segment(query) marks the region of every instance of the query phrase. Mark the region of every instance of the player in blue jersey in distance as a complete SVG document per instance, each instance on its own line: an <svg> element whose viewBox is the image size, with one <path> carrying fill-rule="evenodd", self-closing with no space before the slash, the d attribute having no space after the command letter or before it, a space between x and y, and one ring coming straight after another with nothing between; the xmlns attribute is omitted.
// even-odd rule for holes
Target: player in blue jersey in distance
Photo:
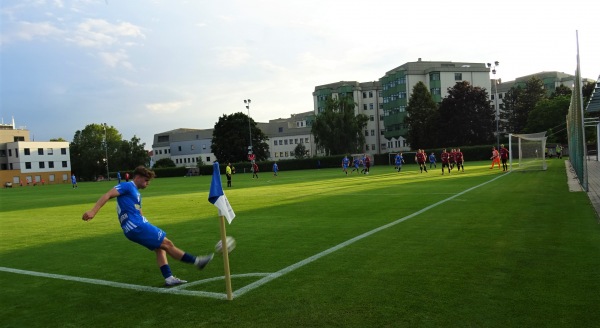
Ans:
<svg viewBox="0 0 600 328"><path fill-rule="evenodd" d="M400 172L402 168L402 164L406 162L404 162L403 154L401 153L397 153L397 154L395 157L395 167L398 173Z"/></svg>
<svg viewBox="0 0 600 328"><path fill-rule="evenodd" d="M359 168L361 161L358 157L354 157L353 160L353 168L351 172L350 171L351 175L354 171L357 171L358 174Z"/></svg>
<svg viewBox="0 0 600 328"><path fill-rule="evenodd" d="M347 171L349 164L349 160L347 156L345 156L342 161L342 163L343 173L344 171L346 175L348 175L348 171Z"/></svg>
<svg viewBox="0 0 600 328"><path fill-rule="evenodd" d="M151 179L155 176L154 172L142 166L138 166L133 173L133 179L129 182L124 182L117 185L102 196L101 196L92 209L84 213L82 217L83 221L89 221L93 219L101 208L112 198L117 198L117 212L119 221L122 229L126 237L131 241L139 244L155 252L157 264L165 280L165 285L169 286L181 284L187 282L173 276L167 260L167 254L172 257L185 263L194 265L201 270L212 260L214 254L210 254L206 256L195 256L183 251L175 246L172 241L167 238L164 231L148 222L142 213L142 198L139 190L144 189L149 185Z"/></svg>

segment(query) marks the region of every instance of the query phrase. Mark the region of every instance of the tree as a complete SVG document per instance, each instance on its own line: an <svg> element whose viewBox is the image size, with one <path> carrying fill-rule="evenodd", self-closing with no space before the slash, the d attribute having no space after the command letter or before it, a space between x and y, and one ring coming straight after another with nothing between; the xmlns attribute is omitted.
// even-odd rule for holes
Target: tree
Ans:
<svg viewBox="0 0 600 328"><path fill-rule="evenodd" d="M248 147L250 144L250 134L252 137L253 152L257 161L261 161L268 158L268 145L266 142L268 138L257 126L256 122L244 113L239 112L231 115L223 115L214 126L211 150L215 155L218 161L225 163L229 162L233 163L247 161Z"/></svg>
<svg viewBox="0 0 600 328"><path fill-rule="evenodd" d="M118 151L114 158L115 159L111 158L115 165L109 165L117 170L128 169L132 169L140 165L149 166L150 157L145 149L145 143L140 144L141 138L140 140L137 136L133 136L130 141L122 140L118 146Z"/></svg>
<svg viewBox="0 0 600 328"><path fill-rule="evenodd" d="M548 99L544 99L538 102L535 108L529 114L525 132L532 133L547 131L548 139L549 142L554 142L567 143L566 118L570 104L571 95L563 95Z"/></svg>
<svg viewBox="0 0 600 328"><path fill-rule="evenodd" d="M529 114L540 100L546 99L546 93L544 89L543 83L539 78L533 77L526 82L525 88L514 92L509 96L515 99L510 99L511 103L505 103L505 113L507 120L506 124L507 130L513 133L520 133L525 132ZM514 87L509 92L510 94Z"/></svg>
<svg viewBox="0 0 600 328"><path fill-rule="evenodd" d="M427 87L423 82L418 82L414 87L406 110L408 115L405 120L405 124L408 124L408 132L405 137L409 143L415 147L424 148L430 148L436 145L436 139L438 124L438 107Z"/></svg>
<svg viewBox="0 0 600 328"><path fill-rule="evenodd" d="M306 152L306 148L303 143L300 143L295 147L294 151L294 155L296 159L301 159L305 157Z"/></svg>
<svg viewBox="0 0 600 328"><path fill-rule="evenodd" d="M501 130L510 132L514 134L515 128L512 124L517 121L515 113L518 112L514 109L519 106L517 102L521 99L523 92L522 87L519 86L510 88L504 95L504 98L502 104L502 111L500 111L500 122Z"/></svg>
<svg viewBox="0 0 600 328"><path fill-rule="evenodd" d="M468 81L456 82L454 87L447 89L448 96L443 99L440 105L440 140L440 145L451 146L461 146L478 145L494 141L495 123L495 111L491 108L487 91L480 87L473 87Z"/></svg>
<svg viewBox="0 0 600 328"><path fill-rule="evenodd" d="M157 160L154 165L153 168L163 168L176 167L176 165L171 158L164 158Z"/></svg>
<svg viewBox="0 0 600 328"><path fill-rule="evenodd" d="M72 171L77 173L77 175L83 179L90 180L94 179L99 175L106 175L106 162L108 159L109 171L114 172L119 164L110 160L117 159L121 141L121 136L117 130L112 126L108 127L101 124L89 124L82 130L76 131L73 140L70 144L71 160Z"/></svg>
<svg viewBox="0 0 600 328"><path fill-rule="evenodd" d="M562 85L559 85L551 95L550 97L551 99L556 97L563 96L568 96L570 97L572 93L572 90L569 88L561 84Z"/></svg>
<svg viewBox="0 0 600 328"><path fill-rule="evenodd" d="M68 141L62 138L63 137L59 137L57 138L53 138L48 141L52 142L64 142Z"/></svg>
<svg viewBox="0 0 600 328"><path fill-rule="evenodd" d="M315 136L315 141L319 148L324 149L327 154L332 155L352 153L358 152L363 149L365 142L364 130L367 124L369 118L363 114L355 115L355 108L357 105L354 101L351 96L342 96L339 98L327 98L324 111L317 115L311 129L311 133Z"/></svg>

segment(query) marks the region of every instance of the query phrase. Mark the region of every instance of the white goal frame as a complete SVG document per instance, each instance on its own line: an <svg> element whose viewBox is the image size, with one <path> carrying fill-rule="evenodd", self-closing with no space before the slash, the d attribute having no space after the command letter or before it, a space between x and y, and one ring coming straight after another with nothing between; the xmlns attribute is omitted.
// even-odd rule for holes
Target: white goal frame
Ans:
<svg viewBox="0 0 600 328"><path fill-rule="evenodd" d="M547 165L545 156L546 142L546 132L539 132L541 133L523 134L509 134L509 170L513 172L513 163L515 170L547 170ZM513 146L513 138L517 138L518 142ZM516 159L512 154L517 150ZM514 157L517 162L512 162ZM535 151L534 155L532 155L531 151ZM539 142L539 145L534 143Z"/></svg>

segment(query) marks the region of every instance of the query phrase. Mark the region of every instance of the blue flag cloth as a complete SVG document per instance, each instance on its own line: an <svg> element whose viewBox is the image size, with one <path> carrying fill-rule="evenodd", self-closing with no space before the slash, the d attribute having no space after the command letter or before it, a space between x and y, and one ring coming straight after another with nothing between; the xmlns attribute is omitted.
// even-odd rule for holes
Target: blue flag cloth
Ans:
<svg viewBox="0 0 600 328"><path fill-rule="evenodd" d="M219 212L219 216L224 216L230 224L235 217L235 214L225 195L223 191L221 182L219 164L218 162L214 162L213 167L213 175L210 188L209 193L208 201L217 207Z"/></svg>

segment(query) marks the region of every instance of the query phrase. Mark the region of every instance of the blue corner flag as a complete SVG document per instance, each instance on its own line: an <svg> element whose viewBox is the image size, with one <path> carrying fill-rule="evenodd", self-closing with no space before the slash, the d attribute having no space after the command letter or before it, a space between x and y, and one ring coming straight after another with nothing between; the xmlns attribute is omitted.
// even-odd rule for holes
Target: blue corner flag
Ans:
<svg viewBox="0 0 600 328"><path fill-rule="evenodd" d="M208 201L217 207L219 212L219 216L224 216L230 224L235 217L235 214L225 195L223 191L221 182L219 164L218 162L214 162L213 167L213 174L210 188L209 193Z"/></svg>

